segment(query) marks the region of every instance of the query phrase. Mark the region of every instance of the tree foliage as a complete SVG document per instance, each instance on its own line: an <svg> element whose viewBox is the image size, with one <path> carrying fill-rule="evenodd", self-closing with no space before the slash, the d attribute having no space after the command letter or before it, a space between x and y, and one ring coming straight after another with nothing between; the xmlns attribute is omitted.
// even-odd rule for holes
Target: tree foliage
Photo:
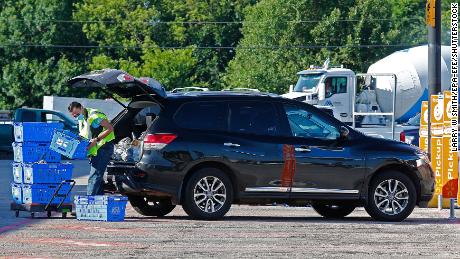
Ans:
<svg viewBox="0 0 460 259"><path fill-rule="evenodd" d="M170 90L177 87L192 86L204 86L214 89L233 87L249 87L271 92L282 93L296 80L296 72L312 64L320 65L329 57L333 64L341 64L360 72L365 71L370 64L390 53L410 46L425 44L427 40L425 22L425 2L417 0L346 0L340 1L318 0L186 0L182 1L172 0L2 0L0 4L0 72L0 109L12 109L22 106L41 106L42 95L62 95L104 97L102 93L93 94L69 89L65 82L71 77L90 70L109 67L122 69L136 76L147 76L156 78ZM450 1L443 0L443 29L447 31ZM442 39L448 43L448 34L444 31Z"/></svg>
<svg viewBox="0 0 460 259"><path fill-rule="evenodd" d="M246 19L247 23L243 28L243 38L238 46L236 57L230 62L225 80L227 84L242 87L254 87L267 91L281 93L286 91L289 84L294 82L296 72L305 68L312 64L321 65L325 59L330 58L333 64L340 64L357 71L365 71L370 64L387 55L408 45L421 44L426 40L426 30L423 21L424 5L415 0L396 1L392 0L369 0L341 1L340 4L328 1L296 0L279 1L273 0L261 0L258 4L247 10ZM420 9L414 15L409 12L414 9Z"/></svg>

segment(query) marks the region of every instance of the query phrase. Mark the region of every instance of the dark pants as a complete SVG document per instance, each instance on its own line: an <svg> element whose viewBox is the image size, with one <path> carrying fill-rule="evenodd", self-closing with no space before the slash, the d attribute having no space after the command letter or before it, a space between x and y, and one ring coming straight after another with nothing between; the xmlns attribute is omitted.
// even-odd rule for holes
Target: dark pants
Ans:
<svg viewBox="0 0 460 259"><path fill-rule="evenodd" d="M114 151L114 144L110 142L105 144L100 148L99 148L96 156L90 158L90 164L91 166L87 189L87 195L103 195L104 193L103 184L104 186L104 181L103 177L107 166L110 161L112 155Z"/></svg>

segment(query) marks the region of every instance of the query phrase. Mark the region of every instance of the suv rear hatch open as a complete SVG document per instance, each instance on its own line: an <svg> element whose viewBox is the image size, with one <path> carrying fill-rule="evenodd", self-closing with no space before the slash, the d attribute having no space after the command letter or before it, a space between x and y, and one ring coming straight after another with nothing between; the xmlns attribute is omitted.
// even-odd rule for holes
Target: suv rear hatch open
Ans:
<svg viewBox="0 0 460 259"><path fill-rule="evenodd" d="M123 98L132 98L136 96L145 95L149 96L150 99L163 107L162 103L163 103L166 97L166 92L159 82L151 78L141 77L142 78L137 78L121 70L111 69L103 69L94 71L72 78L68 82L72 87L83 88L97 88L102 90L121 105L126 108L124 104L115 98L114 98L112 92Z"/></svg>
<svg viewBox="0 0 460 259"><path fill-rule="evenodd" d="M132 122L133 117L143 108L127 106L119 100L113 97L113 93L123 98L143 100L157 104L161 109L164 108L164 103L166 99L166 92L159 82L154 79L145 77L137 78L121 70L111 69L103 69L74 77L68 81L69 85L73 87L86 89L93 88L104 92L126 109L115 117L112 121L115 128L117 142L123 138L130 137L135 138L134 134L127 134L134 131L136 124ZM118 190L129 191L139 191L140 187L131 180L144 177L135 166L135 161L129 162L115 160L110 162L107 168L107 179L113 179L116 185ZM116 127L118 123L120 128ZM141 96L141 98L133 98Z"/></svg>

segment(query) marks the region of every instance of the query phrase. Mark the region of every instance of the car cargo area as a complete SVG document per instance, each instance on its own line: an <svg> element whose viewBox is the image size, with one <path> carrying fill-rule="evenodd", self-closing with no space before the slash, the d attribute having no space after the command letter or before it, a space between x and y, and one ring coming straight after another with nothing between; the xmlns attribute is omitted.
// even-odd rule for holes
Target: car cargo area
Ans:
<svg viewBox="0 0 460 259"><path fill-rule="evenodd" d="M145 136L146 131L157 117L160 111L160 107L157 104L150 101L140 101L136 102L133 102L113 120L113 122L116 138L114 154L112 159L114 163L133 164L139 160L142 141Z"/></svg>
<svg viewBox="0 0 460 259"><path fill-rule="evenodd" d="M130 103L128 107L113 119L114 130L116 135L114 153L111 161L107 167L106 186L106 190L113 191L133 191L139 188L136 183L131 180L138 177L139 170L135 167L135 163L140 160L143 139L147 130L160 112L159 104L149 101L139 101Z"/></svg>

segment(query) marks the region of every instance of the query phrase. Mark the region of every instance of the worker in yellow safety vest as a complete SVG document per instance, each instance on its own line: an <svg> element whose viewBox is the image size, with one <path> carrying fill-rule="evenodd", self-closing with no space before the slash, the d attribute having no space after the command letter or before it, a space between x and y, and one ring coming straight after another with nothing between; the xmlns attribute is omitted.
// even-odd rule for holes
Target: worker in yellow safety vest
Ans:
<svg viewBox="0 0 460 259"><path fill-rule="evenodd" d="M89 140L90 142L88 149L88 157L90 161L91 168L88 180L87 195L104 195L104 181L103 177L107 166L114 152L114 146L113 141L115 138L114 130L106 115L97 109L85 108L78 102L73 102L68 106L68 110L74 118L78 119L79 135Z"/></svg>

